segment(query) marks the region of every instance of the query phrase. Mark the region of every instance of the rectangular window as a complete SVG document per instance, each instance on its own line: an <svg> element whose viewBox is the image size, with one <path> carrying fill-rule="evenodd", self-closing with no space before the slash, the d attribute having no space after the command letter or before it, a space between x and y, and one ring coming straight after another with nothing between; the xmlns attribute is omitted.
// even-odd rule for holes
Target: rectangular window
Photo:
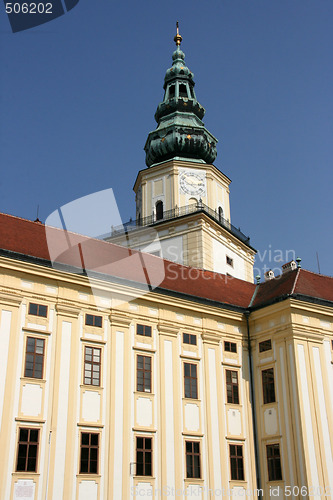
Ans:
<svg viewBox="0 0 333 500"><path fill-rule="evenodd" d="M137 355L137 391L142 392L151 392L151 357L147 356Z"/></svg>
<svg viewBox="0 0 333 500"><path fill-rule="evenodd" d="M39 304L33 303L29 303L29 314L42 317L47 317L47 306Z"/></svg>
<svg viewBox="0 0 333 500"><path fill-rule="evenodd" d="M100 386L101 359L101 348L96 348L85 346L84 369L84 384L89 385Z"/></svg>
<svg viewBox="0 0 333 500"><path fill-rule="evenodd" d="M44 351L44 345L45 341L42 339L31 337L27 337L26 346L25 363L25 367L24 376L27 377L42 379L43 377Z"/></svg>
<svg viewBox="0 0 333 500"><path fill-rule="evenodd" d="M264 404L275 402L275 394L274 375L274 371L273 367L268 369L262 371L263 396L263 400Z"/></svg>
<svg viewBox="0 0 333 500"><path fill-rule="evenodd" d="M263 341L259 343L259 352L264 352L272 349L271 340L272 339L268 339L268 340Z"/></svg>
<svg viewBox="0 0 333 500"><path fill-rule="evenodd" d="M17 457L17 462L16 471L31 472L36 472L37 466L38 445L39 441L39 429L29 428L19 428L18 452Z"/></svg>
<svg viewBox="0 0 333 500"><path fill-rule="evenodd" d="M85 319L85 325L89 326L102 327L102 316L98 316L89 314L86 314Z"/></svg>
<svg viewBox="0 0 333 500"><path fill-rule="evenodd" d="M233 267L233 259L228 256L226 256L226 263L232 267Z"/></svg>
<svg viewBox="0 0 333 500"><path fill-rule="evenodd" d="M226 376L227 398L227 402L230 403L235 404L239 404L239 396L238 375L238 371L226 370Z"/></svg>
<svg viewBox="0 0 333 500"><path fill-rule="evenodd" d="M99 443L99 434L95 433L91 433L81 432L80 458L80 473L84 474L98 474L98 465Z"/></svg>
<svg viewBox="0 0 333 500"><path fill-rule="evenodd" d="M142 437L136 437L136 476L152 476L152 438Z"/></svg>
<svg viewBox="0 0 333 500"><path fill-rule="evenodd" d="M137 325L137 335L146 336L151 337L152 335L152 331L151 326L144 325L138 324Z"/></svg>
<svg viewBox="0 0 333 500"><path fill-rule="evenodd" d="M200 463L200 443L196 441L192 442L193 441L186 441L185 445L186 453L186 478L201 478Z"/></svg>
<svg viewBox="0 0 333 500"><path fill-rule="evenodd" d="M243 446L241 445L233 445L229 445L230 456L231 478L233 480L244 480L244 475L243 452Z"/></svg>
<svg viewBox="0 0 333 500"><path fill-rule="evenodd" d="M237 344L233 342L225 341L224 344L224 350L227 352L231 352L236 353L237 351Z"/></svg>
<svg viewBox="0 0 333 500"><path fill-rule="evenodd" d="M267 463L268 471L269 481L273 481L282 480L282 475L280 455L279 443L266 446L267 459Z"/></svg>
<svg viewBox="0 0 333 500"><path fill-rule="evenodd" d="M185 398L190 398L197 399L197 366L196 364L184 363L184 376L185 394Z"/></svg>
<svg viewBox="0 0 333 500"><path fill-rule="evenodd" d="M192 345L196 345L197 344L196 335L192 334L183 333L183 343Z"/></svg>

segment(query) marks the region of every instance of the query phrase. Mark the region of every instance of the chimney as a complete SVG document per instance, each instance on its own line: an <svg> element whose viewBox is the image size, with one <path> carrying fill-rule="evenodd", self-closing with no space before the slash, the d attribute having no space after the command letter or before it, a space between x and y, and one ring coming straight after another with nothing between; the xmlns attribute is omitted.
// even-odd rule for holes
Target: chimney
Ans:
<svg viewBox="0 0 333 500"><path fill-rule="evenodd" d="M291 260L291 261L282 265L282 271L284 275L285 273L296 269L297 268L297 264L296 264L295 260Z"/></svg>
<svg viewBox="0 0 333 500"><path fill-rule="evenodd" d="M271 269L266 272L265 271L264 278L265 276L265 281L268 281L275 278L274 272Z"/></svg>

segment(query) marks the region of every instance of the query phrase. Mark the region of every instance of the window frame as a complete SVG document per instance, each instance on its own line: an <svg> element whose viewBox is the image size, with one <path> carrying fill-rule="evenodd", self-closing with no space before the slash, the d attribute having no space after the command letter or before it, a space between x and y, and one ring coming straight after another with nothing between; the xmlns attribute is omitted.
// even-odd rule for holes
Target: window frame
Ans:
<svg viewBox="0 0 333 500"><path fill-rule="evenodd" d="M48 306L44 304L35 303L33 302L29 302L28 314L34 316L45 318L47 318L48 314ZM36 313L31 311L31 306L37 306ZM43 311L45 307L45 314L41 314L40 311L41 307Z"/></svg>
<svg viewBox="0 0 333 500"><path fill-rule="evenodd" d="M136 388L137 392L146 393L152 393L152 356L141 354L137 354L136 358L136 379L137 377L136 383ZM143 373L143 377L142 384L143 388L142 391L139 387L139 377L138 375L142 372ZM139 368L138 366L139 362L139 358L143 358L143 368ZM148 375L149 373L149 387L145 387L146 378L146 374ZM149 370L145 368L146 363L146 359L150 359L150 365Z"/></svg>
<svg viewBox="0 0 333 500"><path fill-rule="evenodd" d="M152 337L152 329L151 325L149 325L137 323L136 328L136 335L147 337ZM143 333L139 333L138 331L138 327L142 327L143 331ZM146 333L146 329L147 329L149 333Z"/></svg>
<svg viewBox="0 0 333 500"><path fill-rule="evenodd" d="M24 367L24 377L27 378L32 378L40 380L43 380L44 371L45 353L45 340L44 338L27 335L26 338L25 352ZM27 356L30 356L28 355L33 355L33 374L28 376L27 371ZM35 375L36 359L40 358L41 357L42 358L41 375L40 377ZM37 341L42 341L43 343L43 353L41 354L37 353L36 350L37 345ZM35 340L34 341L34 351L29 351L27 350L28 346L29 339Z"/></svg>
<svg viewBox="0 0 333 500"><path fill-rule="evenodd" d="M103 316L86 313L85 316L85 326L88 326L96 328L102 328L103 326ZM100 325L96 324L96 318L100 319L101 320L101 324ZM92 318L92 324L88 323L87 324L88 317L91 318Z"/></svg>
<svg viewBox="0 0 333 500"><path fill-rule="evenodd" d="M15 471L21 473L21 472L30 473L36 473L38 469L39 448L40 438L40 427L26 427L18 427L17 451L16 458L16 466ZM20 453L20 446L26 446L25 459L25 465L24 469L22 468L18 469L19 463ZM30 459L34 460L34 468L28 468L29 452L32 447L35 447L36 449L35 457L30 457ZM37 441L31 441L30 439L31 431L37 431ZM28 431L28 440L21 440L21 431L25 431L24 430Z"/></svg>
<svg viewBox="0 0 333 500"><path fill-rule="evenodd" d="M184 375L184 398L189 399L198 399L198 376L197 363L194 363L184 362L184 371L183 369ZM189 394L191 395L186 395L188 394L186 388L186 382L187 378L189 381L189 390L190 388ZM186 366L190 366L190 374L189 376L185 374ZM195 367L195 376L192 376L192 367ZM195 380L195 390L194 390L194 386L192 386L192 380ZM193 391L195 394L195 396L193 395Z"/></svg>
<svg viewBox="0 0 333 500"><path fill-rule="evenodd" d="M245 479L244 460L243 452L243 448L244 448L242 444L230 443L229 442L229 447L230 469L230 476L232 481L244 481ZM235 447L235 454L232 454L232 447ZM241 455L238 455L237 451L240 449L241 451ZM238 477L234 477L233 473L236 471L236 476ZM240 462L241 464L241 469L239 466ZM233 468L233 464L234 462L235 466Z"/></svg>
<svg viewBox="0 0 333 500"><path fill-rule="evenodd" d="M145 436L137 435L136 438L136 476L143 477L152 477L153 475L153 437L151 436ZM142 469L143 468L142 474L138 474L138 453L142 453L143 455ZM150 475L146 473L146 467L149 463L149 462L146 461L146 457L150 454ZM143 439L143 447L141 448L138 447L138 439ZM146 440L150 440L150 448L146 448Z"/></svg>
<svg viewBox="0 0 333 500"><path fill-rule="evenodd" d="M192 345L197 345L197 336L196 334L192 334L184 332L183 333L183 344ZM188 337L188 342L185 341L185 336ZM191 342L194 338L195 342Z"/></svg>
<svg viewBox="0 0 333 500"><path fill-rule="evenodd" d="M84 347L83 378L83 385L87 385L95 387L99 387L101 386L101 382L102 348L91 345L85 345ZM98 384L94 384L93 381L94 380L93 376L94 372L93 368L94 366L98 366L99 367L98 372ZM90 382L86 382L86 378L90 378L86 375L86 365L90 365L91 369ZM92 355L91 353L92 358L91 361L86 359L87 349L92 349ZM99 362L95 362L94 359L94 352L95 350L99 351Z"/></svg>
<svg viewBox="0 0 333 500"><path fill-rule="evenodd" d="M226 352L237 353L237 344L236 342L228 341L224 341L224 351ZM236 348L235 352L233 349L232 351L232 346L235 345L235 350ZM226 349L227 345L231 346L230 347L230 349Z"/></svg>
<svg viewBox="0 0 333 500"><path fill-rule="evenodd" d="M239 390L239 382L238 371L236 370L226 369L225 372L226 379L226 383L227 403L230 404L239 405L240 403ZM236 374L237 381L236 383L232 381L233 374ZM231 400L229 400L229 398L228 385L231 390ZM228 381L228 377L230 377L230 381ZM234 392L234 388L236 388L235 390Z"/></svg>
<svg viewBox="0 0 333 500"><path fill-rule="evenodd" d="M275 382L274 368L270 367L261 371L262 381L262 382L263 405L264 404L276 403ZM268 377L268 371L271 375L272 373L271 380L265 379L266 375L266 373Z"/></svg>
<svg viewBox="0 0 333 500"><path fill-rule="evenodd" d="M189 479L201 479L201 458L200 441L193 441L185 440L185 460L186 478ZM198 456L199 463L197 468L198 470L198 475L195 474L195 469L196 469L194 461L196 456L197 458ZM190 466L192 470L192 475L189 475L188 462L188 458L189 456L191 460L191 464ZM190 453L187 450L187 444L191 444L192 449ZM198 444L199 451L197 452L194 451L194 444Z"/></svg>
<svg viewBox="0 0 333 500"><path fill-rule="evenodd" d="M85 474L94 475L99 474L99 463L100 449L99 451L100 443L100 432L90 432L80 431L80 446L79 469L79 474ZM82 450L84 449L88 449L88 456L87 463L88 461L87 471L82 471L82 461L83 463ZM82 439L83 435L89 435L89 441L88 445L83 444ZM97 449L97 454L96 460L91 459L91 450ZM97 445L91 444L91 436L97 436ZM92 466L92 462L96 462L96 471L94 472L91 471Z"/></svg>
<svg viewBox="0 0 333 500"><path fill-rule="evenodd" d="M266 445L266 458L268 478L268 482L277 481L282 481L282 469L280 449L280 443L270 443ZM273 455L269 456L269 448L272 452ZM277 454L274 453L275 450L279 450ZM271 472L272 474L273 477L271 477ZM280 475L277 474L280 473Z"/></svg>
<svg viewBox="0 0 333 500"><path fill-rule="evenodd" d="M227 255L226 256L226 264L233 268L234 266L234 259Z"/></svg>

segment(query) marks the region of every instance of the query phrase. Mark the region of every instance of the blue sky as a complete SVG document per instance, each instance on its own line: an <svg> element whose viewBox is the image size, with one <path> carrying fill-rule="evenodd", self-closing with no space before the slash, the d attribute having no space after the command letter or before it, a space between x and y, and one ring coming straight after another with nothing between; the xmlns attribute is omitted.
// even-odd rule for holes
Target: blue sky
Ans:
<svg viewBox="0 0 333 500"><path fill-rule="evenodd" d="M150 0L114 2L110 0L80 0L79 4L66 15L34 29L12 34L3 5L0 12L1 104L0 135L1 179L0 211L34 220L38 204L40 217L43 221L54 209L75 199L106 188L113 188L123 221L135 215L133 186L138 170L145 168L144 146L148 133L155 128L154 113L163 95L163 79L174 49L175 21L179 20L187 66L194 72L198 100L206 108L205 125L219 140L216 166L231 178L231 221L251 238L251 243L259 251L256 266L279 267L292 251L301 257L303 268L317 271L317 251L322 274L333 275L332 250L333 242L332 219L332 131L333 113L332 90L333 2L324 0L202 0L162 1Z"/></svg>

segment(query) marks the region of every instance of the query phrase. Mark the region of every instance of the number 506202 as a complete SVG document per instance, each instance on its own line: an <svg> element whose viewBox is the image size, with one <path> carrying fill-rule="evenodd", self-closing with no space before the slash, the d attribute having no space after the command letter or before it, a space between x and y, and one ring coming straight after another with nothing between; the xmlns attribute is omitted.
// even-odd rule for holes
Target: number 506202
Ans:
<svg viewBox="0 0 333 500"><path fill-rule="evenodd" d="M15 14L23 13L24 14L48 14L48 13L52 14L52 3L21 3L23 4L17 3L6 3L6 13L10 14L14 13Z"/></svg>

